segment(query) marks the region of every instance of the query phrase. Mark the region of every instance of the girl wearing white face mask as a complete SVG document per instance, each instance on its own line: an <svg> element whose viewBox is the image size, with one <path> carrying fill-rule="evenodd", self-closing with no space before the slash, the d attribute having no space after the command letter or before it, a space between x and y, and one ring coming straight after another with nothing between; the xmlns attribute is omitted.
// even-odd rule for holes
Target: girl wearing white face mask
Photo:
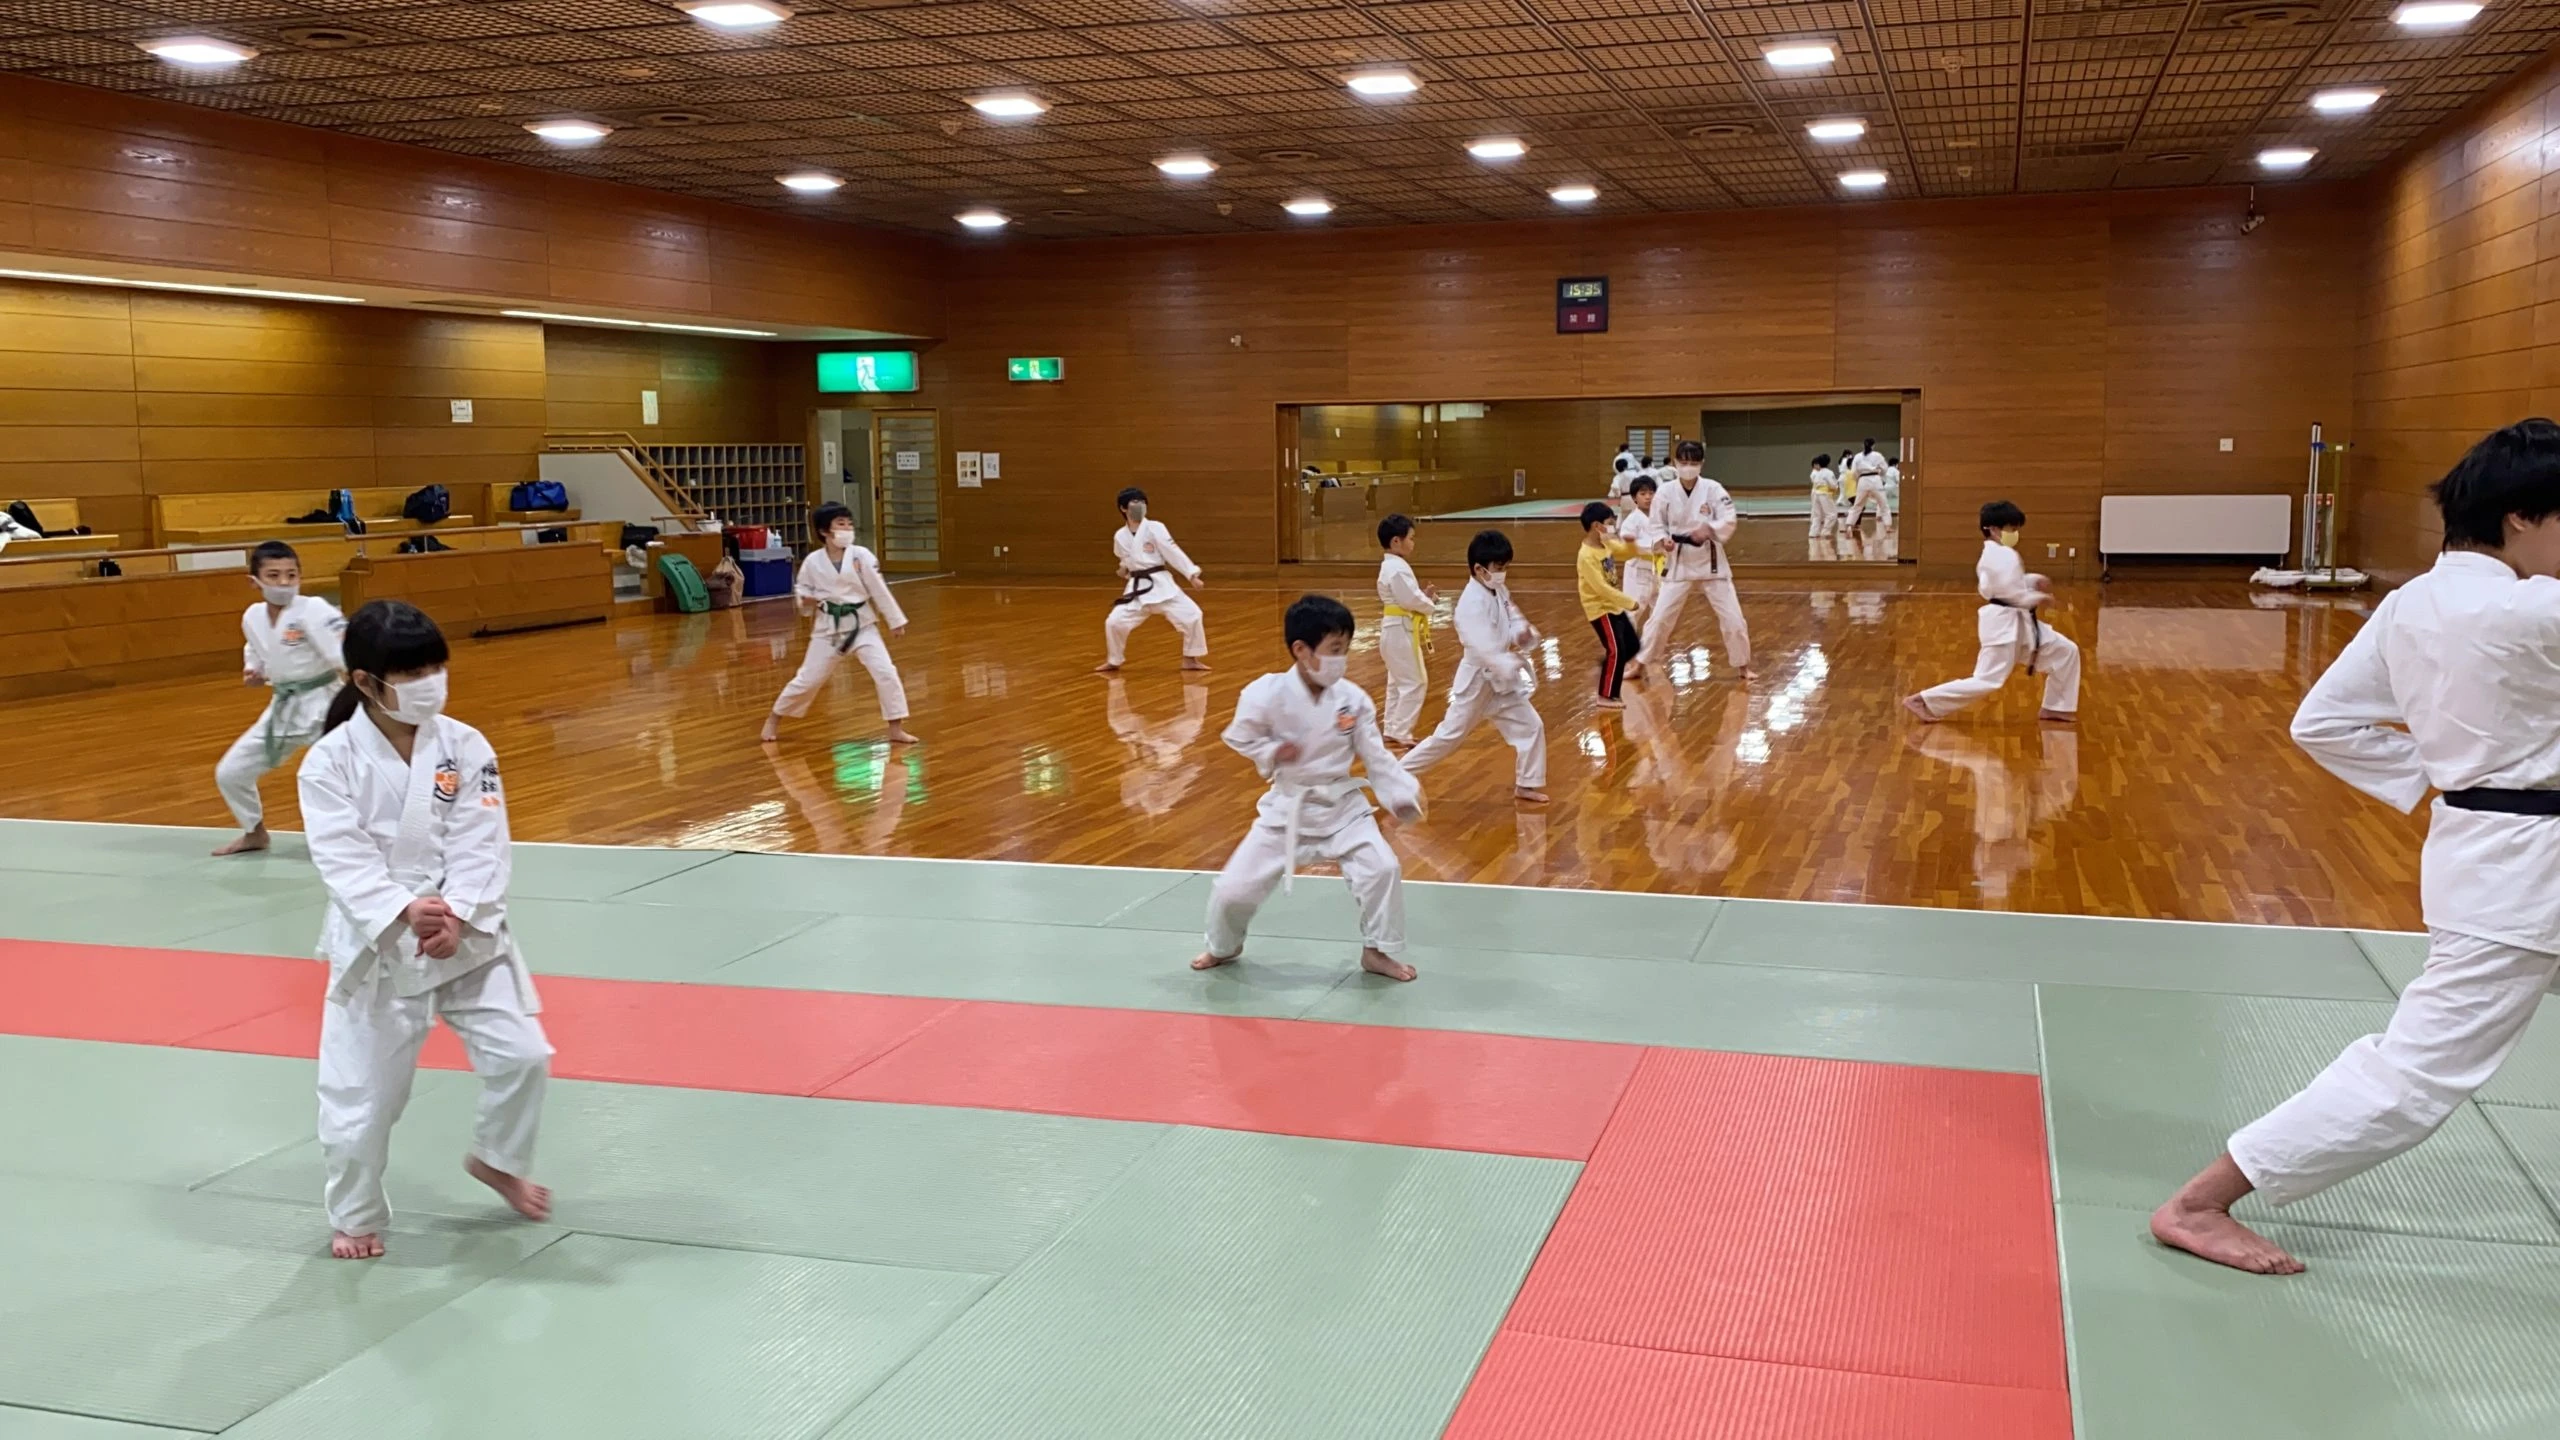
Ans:
<svg viewBox="0 0 2560 1440"><path fill-rule="evenodd" d="M1345 678L1355 622L1348 608L1330 597L1308 595L1293 603L1283 619L1294 666L1256 679L1245 688L1223 741L1253 762L1271 786L1258 805L1256 821L1218 876L1208 906L1205 949L1191 968L1208 971L1239 959L1252 916L1309 856L1338 863L1361 908L1364 970L1403 982L1417 972L1397 957L1405 946L1400 863L1374 821L1368 791L1401 820L1420 818L1421 788L1386 748L1370 696ZM1355 759L1366 774L1351 775Z"/></svg>
<svg viewBox="0 0 2560 1440"><path fill-rule="evenodd" d="M1740 514L1729 493L1716 481L1702 474L1703 443L1686 439L1675 446L1675 480L1663 486L1654 503L1653 516L1674 541L1667 571L1643 630L1639 664L1648 669L1665 660L1675 642L1678 623L1692 592L1702 593L1715 617L1730 667L1744 680L1755 678L1748 627L1737 594L1726 548L1738 529Z"/></svg>
<svg viewBox="0 0 2560 1440"><path fill-rule="evenodd" d="M273 692L264 711L216 763L215 783L243 833L213 852L217 857L269 849L259 785L264 775L317 738L342 675L341 641L347 621L327 600L302 594L297 552L281 541L266 541L252 550L249 577L261 596L243 612L243 684L270 686Z"/></svg>
<svg viewBox="0 0 2560 1440"><path fill-rule="evenodd" d="M2076 719L2081 663L2080 651L2073 641L2044 622L2044 610L2052 598L2049 578L2027 572L2016 551L2026 517L2021 509L2005 499L1984 504L1979 515L1985 546L1977 567L1978 590L1986 603L1978 609L1978 657L1974 674L1905 697L1902 705L1921 721L1933 724L1999 691L2018 665L2045 679L2040 720L2068 724Z"/></svg>
<svg viewBox="0 0 2560 1440"><path fill-rule="evenodd" d="M1515 750L1515 798L1530 803L1545 803L1546 754L1543 722L1532 700L1534 684L1522 654L1540 638L1507 596L1507 571L1514 552L1506 534L1489 529L1472 538L1468 550L1471 579L1455 607L1454 624L1463 650L1440 726L1404 758L1405 769L1417 773L1447 757L1480 721L1488 721Z"/></svg>
<svg viewBox="0 0 2560 1440"><path fill-rule="evenodd" d="M421 1045L439 1015L456 1034L485 1089L465 1169L528 1219L547 1219L551 1193L528 1178L552 1052L538 1018L539 1000L506 921L512 845L497 761L480 731L445 716L447 645L431 618L398 600L363 606L347 625L344 650L350 682L331 702L326 727L300 772L300 798L311 854L329 893L319 950L332 969L319 1046L320 1136L333 1255L343 1259L378 1258L392 1217L383 1186L392 1126L406 1105Z"/></svg>

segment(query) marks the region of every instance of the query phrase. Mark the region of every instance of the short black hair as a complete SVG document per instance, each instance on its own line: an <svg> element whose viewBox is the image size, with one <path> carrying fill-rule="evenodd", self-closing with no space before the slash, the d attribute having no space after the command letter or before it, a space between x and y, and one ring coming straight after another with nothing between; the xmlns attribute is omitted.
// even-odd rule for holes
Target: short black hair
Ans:
<svg viewBox="0 0 2560 1440"><path fill-rule="evenodd" d="M1128 505L1134 502L1146 502L1148 497L1142 489L1132 486L1121 490L1116 499L1115 508L1125 511Z"/></svg>
<svg viewBox="0 0 2560 1440"><path fill-rule="evenodd" d="M1508 564L1513 559L1513 547L1506 534L1500 530L1488 529L1478 533L1470 540L1467 551L1467 559L1470 569Z"/></svg>
<svg viewBox="0 0 2560 1440"><path fill-rule="evenodd" d="M1392 513L1380 520L1377 529L1377 535L1382 549L1390 545L1394 540L1412 534L1415 528L1413 522L1406 516L1400 513Z"/></svg>
<svg viewBox="0 0 2560 1440"><path fill-rule="evenodd" d="M1351 611L1340 601L1326 595L1306 594L1290 605L1284 615L1284 640L1292 649L1302 643L1313 649L1319 648L1328 637L1337 634L1350 635L1356 632L1356 622Z"/></svg>
<svg viewBox="0 0 2560 1440"><path fill-rule="evenodd" d="M1831 457L1827 452L1817 455L1812 463L1818 468L1829 468Z"/></svg>
<svg viewBox="0 0 2560 1440"><path fill-rule="evenodd" d="M1617 511L1605 501L1590 501L1583 506L1580 515L1580 524L1587 531L1595 525L1607 523L1617 518Z"/></svg>
<svg viewBox="0 0 2560 1440"><path fill-rule="evenodd" d="M1866 450L1874 450L1876 441L1871 437L1864 440L1862 453Z"/></svg>
<svg viewBox="0 0 2560 1440"><path fill-rule="evenodd" d="M1980 528L1986 531L2022 527L2026 520L2026 515L2015 503L2004 499L1985 503L1980 509Z"/></svg>
<svg viewBox="0 0 2560 1440"><path fill-rule="evenodd" d="M1639 474L1629 485L1630 496L1641 492L1658 491L1660 485L1651 474Z"/></svg>
<svg viewBox="0 0 2560 1440"><path fill-rule="evenodd" d="M850 520L854 518L850 508L841 503L829 502L814 508L810 522L813 535L821 545L838 520Z"/></svg>
<svg viewBox="0 0 2560 1440"><path fill-rule="evenodd" d="M2505 546L2504 519L2513 514L2531 523L2560 512L2560 425L2547 418L2529 418L2489 433L2469 450L2431 490L2441 512L2446 546L2460 544L2495 549Z"/></svg>
<svg viewBox="0 0 2560 1440"><path fill-rule="evenodd" d="M379 599L367 602L346 622L342 654L348 674L369 673L379 681L394 675L414 673L450 663L448 643L434 620L418 608L399 600ZM324 723L325 730L334 730L353 717L364 700L357 685L349 682L333 696Z"/></svg>
<svg viewBox="0 0 2560 1440"><path fill-rule="evenodd" d="M253 577L265 564L275 561L292 561L298 565L299 561L296 551L288 544L279 540L268 540L259 543L250 553L249 570Z"/></svg>
<svg viewBox="0 0 2560 1440"><path fill-rule="evenodd" d="M1673 447L1673 459L1677 461L1693 461L1703 463L1705 453L1703 444L1696 440L1681 440Z"/></svg>

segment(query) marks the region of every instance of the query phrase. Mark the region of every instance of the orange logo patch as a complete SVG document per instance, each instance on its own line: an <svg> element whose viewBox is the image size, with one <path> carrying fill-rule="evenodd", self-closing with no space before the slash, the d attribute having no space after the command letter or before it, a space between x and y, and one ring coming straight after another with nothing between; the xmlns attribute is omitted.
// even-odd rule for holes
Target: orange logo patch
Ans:
<svg viewBox="0 0 2560 1440"><path fill-rule="evenodd" d="M287 624L282 633L282 643L289 645L300 645L306 642L307 637L305 632L298 623Z"/></svg>
<svg viewBox="0 0 2560 1440"><path fill-rule="evenodd" d="M458 767L453 760L440 761L434 777L435 792L437 800L449 802L457 798L460 779Z"/></svg>
<svg viewBox="0 0 2560 1440"><path fill-rule="evenodd" d="M1338 733L1350 733L1356 726L1356 718L1352 711L1347 708L1338 709L1335 725Z"/></svg>

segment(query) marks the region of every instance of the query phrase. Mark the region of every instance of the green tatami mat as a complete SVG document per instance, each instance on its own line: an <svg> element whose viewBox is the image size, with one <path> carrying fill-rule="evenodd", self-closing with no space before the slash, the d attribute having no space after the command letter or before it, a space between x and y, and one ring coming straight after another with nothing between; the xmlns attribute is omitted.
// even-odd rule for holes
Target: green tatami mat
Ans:
<svg viewBox="0 0 2560 1440"><path fill-rule="evenodd" d="M1059 924L1095 924L1176 884L1186 872L855 857L739 853L628 892L619 898L647 903L763 907L844 914L918 916L950 915Z"/></svg>
<svg viewBox="0 0 2560 1440"><path fill-rule="evenodd" d="M301 1205L125 1184L0 1177L0 1392L1 1403L203 1430L223 1429L325 1373L354 1354L505 1271L558 1234L525 1224L394 1226L388 1258L358 1266L328 1258L328 1229L314 1197Z"/></svg>
<svg viewBox="0 0 2560 1440"><path fill-rule="evenodd" d="M990 1440L994 1437L1109 1437L1113 1440L1227 1440L1439 1436L1576 1175L1571 1163L1186 1128L1169 1137L1056 1243L1006 1279L829 1433L833 1440Z"/></svg>
<svg viewBox="0 0 2560 1440"><path fill-rule="evenodd" d="M2058 1196L2062 1201L2148 1211L2222 1152L2231 1132L2288 1098L2321 1071L2345 1044L2381 1025L2389 1005L2048 986L2039 989L2045 1048L2045 1088ZM2475 1106L2466 1105L2417 1149L2283 1211L2285 1221L2422 1235L2560 1246L2560 1224ZM2252 1196L2235 1212L2254 1222L2268 1217L2270 1209Z"/></svg>
<svg viewBox="0 0 2560 1440"><path fill-rule="evenodd" d="M210 851L234 837L234 831L160 826L51 822L0 818L0 870L29 870L88 875L106 874L136 876L168 873L210 858ZM202 780L210 789L210 772Z"/></svg>
<svg viewBox="0 0 2560 1440"><path fill-rule="evenodd" d="M2077 1440L2175 1440L2179 1437L2301 1437L2307 1440L2549 1440L2560 1428L2560 1250L2309 1226L2271 1225L2266 1232L2311 1267L2300 1277L2253 1277L2164 1249L2148 1238L2146 1211L2064 1205L2060 1229L2073 1358Z"/></svg>
<svg viewBox="0 0 2560 1440"><path fill-rule="evenodd" d="M1404 887L1408 940L1415 945L1683 961L1695 953L1724 902L1710 898L1618 892L1408 882ZM1252 922L1253 935L1359 943L1358 908L1345 882L1337 875L1300 875L1291 894L1275 894ZM1200 933L1214 877L1194 874L1110 922L1116 926Z"/></svg>
<svg viewBox="0 0 2560 1440"><path fill-rule="evenodd" d="M2366 931L2348 931L2348 935L2352 938L2396 994L2420 974L2429 951L2429 937L2422 933Z"/></svg>
<svg viewBox="0 0 2560 1440"><path fill-rule="evenodd" d="M618 897L649 884L715 863L728 853L720 851L520 843L514 847L510 895L516 899L602 900Z"/></svg>
<svg viewBox="0 0 2560 1440"><path fill-rule="evenodd" d="M8 938L151 947L177 947L192 937L270 917L308 917L309 929L296 953L307 953L316 934L322 893L316 873L305 861L297 870L187 871L154 876L80 875L0 869L0 892L9 898L0 908L0 935Z"/></svg>
<svg viewBox="0 0 2560 1440"><path fill-rule="evenodd" d="M1304 1016L1312 1019L2031 1073L2039 1062L2032 986L1719 964L1679 964L1417 945L1405 953L1423 978L1409 985L1353 974Z"/></svg>
<svg viewBox="0 0 2560 1440"><path fill-rule="evenodd" d="M740 1247L838 1259L994 1272L1019 1264L1088 1207L1164 1130L1151 1125L932 1106L900 1106L696 1090L561 1081L549 1089L536 1174L555 1191L555 1225L664 1242ZM395 1133L387 1190L397 1213L496 1221L507 1212L459 1167L480 1086L467 1073L421 1073L417 1093ZM213 1189L304 1204L316 1225L323 1165L305 1119L305 1142L222 1178Z"/></svg>
<svg viewBox="0 0 2560 1440"><path fill-rule="evenodd" d="M2556 1207L2560 1207L2560 1110L2503 1104L2484 1104L2478 1108L2546 1197Z"/></svg>
<svg viewBox="0 0 2560 1440"><path fill-rule="evenodd" d="M1699 959L1964 979L2381 1000L2391 997L2352 940L2342 931L2264 926L2212 925L1898 907L1738 900L1728 901Z"/></svg>
<svg viewBox="0 0 2560 1440"><path fill-rule="evenodd" d="M713 970L830 917L810 913L739 907L647 905L630 901L574 901L515 896L508 903L508 925L536 973L657 981L708 981ZM302 957L313 953L323 918L317 895L307 908L188 938L182 948Z"/></svg>
<svg viewBox="0 0 2560 1440"><path fill-rule="evenodd" d="M0 1405L0 1440L179 1440L202 1433Z"/></svg>
<svg viewBox="0 0 2560 1440"><path fill-rule="evenodd" d="M1248 950L1255 963L1196 973L1188 967L1204 946L1198 930L1182 932L1021 923L946 917L861 916L833 918L701 978L710 983L1287 1018L1301 1015L1356 968L1358 944L1256 937Z"/></svg>
<svg viewBox="0 0 2560 1440"><path fill-rule="evenodd" d="M13 1097L0 1105L0 1172L68 1179L124 1181L185 1188L312 1137L315 1125L314 1065L309 1061L202 1051L0 1035L0 1096Z"/></svg>
<svg viewBox="0 0 2560 1440"><path fill-rule="evenodd" d="M542 1440L788 1440L818 1433L961 1311L988 1282L984 1277L575 1235L375 1346L231 1432L241 1440L483 1440L510 1435Z"/></svg>

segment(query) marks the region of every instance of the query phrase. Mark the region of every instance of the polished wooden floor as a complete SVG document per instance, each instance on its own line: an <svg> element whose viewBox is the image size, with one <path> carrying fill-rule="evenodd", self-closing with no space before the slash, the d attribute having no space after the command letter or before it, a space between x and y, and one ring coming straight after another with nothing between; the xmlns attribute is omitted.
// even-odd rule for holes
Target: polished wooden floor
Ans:
<svg viewBox="0 0 2560 1440"><path fill-rule="evenodd" d="M1509 799L1510 756L1488 729L1427 779L1431 813L1393 835L1412 878L2204 920L2416 929L2419 817L2398 817L2319 771L2287 741L2284 728L2303 689L2355 629L2369 600L2254 596L2238 583L2066 586L2057 619L2090 653L2080 727L2039 727L2024 676L1994 702L1937 728L1910 723L1895 698L1970 668L1976 600L1958 587L1856 589L1745 581L1760 678L1746 687L1724 665L1702 603L1684 621L1685 652L1613 714L1591 705L1593 640L1569 592L1522 593L1524 608L1553 637L1538 703L1548 726L1554 804L1522 809ZM929 581L900 587L914 626L896 648L924 746L891 751L858 665L769 753L754 733L806 641L782 604L464 643L456 655L452 711L488 731L507 765L517 835L525 839L1215 868L1241 832L1259 787L1249 767L1217 742L1242 683L1283 663L1278 616L1293 589L1215 585L1204 595L1217 669L1197 683L1177 672L1173 632L1159 624L1139 631L1125 680L1096 677L1105 589ZM215 758L257 711L258 697L224 676L7 704L0 814L217 826L227 822L209 776ZM1351 674L1378 694L1384 672L1365 629ZM288 778L267 782L272 824L298 824ZM1440 684L1457 653L1445 631L1433 667ZM1368 623L1376 609L1366 589L1350 598Z"/></svg>

